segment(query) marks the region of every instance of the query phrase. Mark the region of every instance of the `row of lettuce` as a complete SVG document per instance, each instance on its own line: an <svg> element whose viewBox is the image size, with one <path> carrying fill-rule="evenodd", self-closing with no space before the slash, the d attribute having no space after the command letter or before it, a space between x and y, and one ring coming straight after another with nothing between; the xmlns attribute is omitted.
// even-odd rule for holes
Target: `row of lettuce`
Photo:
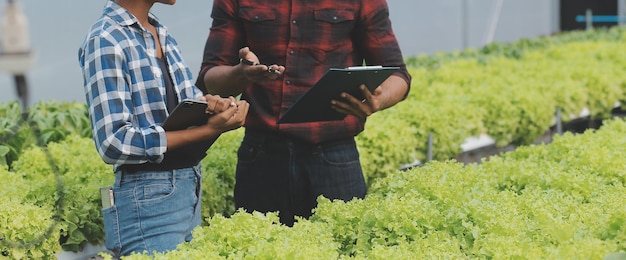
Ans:
<svg viewBox="0 0 626 260"><path fill-rule="evenodd" d="M207 221L211 224L194 230L194 239L189 243L179 246L179 250L157 255L156 259L473 259L626 259L626 185L626 177L624 155L626 151L626 121L621 119L608 120L600 131L591 130L576 136L569 134L557 137L550 145L531 145L480 164L465 165L454 161L431 162L422 167L389 175L373 184L367 198L346 203L319 198L320 203L311 219L300 221L290 228L277 224L277 216L238 212L228 218L216 214ZM134 255L123 259L153 259L145 255Z"/></svg>
<svg viewBox="0 0 626 260"><path fill-rule="evenodd" d="M405 101L368 119L365 132L357 137L365 174L372 191L366 200L347 203L322 201L315 216L291 229L271 224L276 217L236 213L232 196L236 150L243 133L241 129L224 134L209 151L202 163L204 174L203 214L206 218L194 241L179 253L239 258L246 256L325 256L344 258L380 258L391 255L409 258L415 254L449 257L479 257L514 256L526 250L538 256L562 256L593 257L625 249L613 242L624 239L624 209L609 203L624 203L624 173L617 170L619 145L592 134L579 137L567 136L563 142L577 145L566 148L585 154L586 158L571 157L585 163L567 161L570 151L554 145L524 149L478 166L462 167L454 162L432 162L421 168L403 172L396 171L401 164L426 158L428 136L433 135L433 157L439 161L446 161L461 153L461 144L470 136L489 134L500 147L507 144L530 145L553 124L556 110L575 116L586 107L596 118L608 118L615 104L623 101L626 88L625 28L614 27L593 31L577 32L520 41L509 44L496 43L481 49L407 58L413 79L411 92ZM25 122L17 102L0 103L0 175L5 184L0 192L0 253L11 258L53 258L60 250L79 251L88 243L102 244L103 235L98 188L113 182L112 168L102 162L94 151L85 104L48 101L33 105ZM624 132L620 122L604 133L619 141ZM605 210L605 219L594 225L583 213L595 214ZM565 208L568 214L553 211Z"/></svg>
<svg viewBox="0 0 626 260"><path fill-rule="evenodd" d="M205 224L194 230L194 239L189 243L180 245L178 250L157 255L156 259L466 259L623 259L626 255L626 176L624 155L626 151L626 121L618 118L605 121L602 128L576 135L567 133L546 145L527 145L479 164L466 165L452 160L430 162L422 167L395 172L372 183L367 198L346 203L320 198L315 214L309 220L301 220L290 228L279 224L276 214L250 214L238 211L228 217L218 213L206 218ZM61 244L78 246L84 239L96 243L102 243L102 230L97 192L98 187L112 181L110 169L101 163L95 153L85 152L85 147L92 146L89 138L71 136L59 143L51 143L47 151L40 148L28 149L16 163L14 171L0 170L0 176L7 185L0 193L0 233L2 237L2 254L13 259L52 259L61 249ZM153 259L140 253L122 259ZM219 192L219 187L209 186L207 190L211 197ZM55 168L48 165L46 161L54 162ZM225 142L215 144L222 148ZM227 139L237 135L228 134Z"/></svg>

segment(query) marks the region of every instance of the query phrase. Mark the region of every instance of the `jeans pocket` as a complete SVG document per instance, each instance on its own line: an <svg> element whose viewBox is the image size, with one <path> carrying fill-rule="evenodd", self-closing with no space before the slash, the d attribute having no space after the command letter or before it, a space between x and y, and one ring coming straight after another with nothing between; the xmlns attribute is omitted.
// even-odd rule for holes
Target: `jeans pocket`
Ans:
<svg viewBox="0 0 626 260"><path fill-rule="evenodd" d="M156 184L152 185L146 185L143 189L143 199L144 201L162 198L168 197L173 191L173 186L170 184Z"/></svg>
<svg viewBox="0 0 626 260"><path fill-rule="evenodd" d="M165 200L173 196L175 190L175 186L174 182L170 179L147 179L141 181L137 183L135 197L136 195L137 202L142 203L157 202Z"/></svg>
<svg viewBox="0 0 626 260"><path fill-rule="evenodd" d="M105 247L117 256L119 256L121 251L121 244L119 224L118 213L116 205L108 208L102 209L102 213L104 225L105 239Z"/></svg>
<svg viewBox="0 0 626 260"><path fill-rule="evenodd" d="M359 153L356 147L353 143L343 143L341 144L332 145L324 147L320 147L319 153L322 161L329 165L349 167L350 166L360 165Z"/></svg>

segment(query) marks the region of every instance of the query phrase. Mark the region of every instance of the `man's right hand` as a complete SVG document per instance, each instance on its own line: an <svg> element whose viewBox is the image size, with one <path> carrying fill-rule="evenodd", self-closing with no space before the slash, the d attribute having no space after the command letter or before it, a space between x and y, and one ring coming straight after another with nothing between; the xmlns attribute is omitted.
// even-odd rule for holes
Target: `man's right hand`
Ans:
<svg viewBox="0 0 626 260"><path fill-rule="evenodd" d="M281 76L285 72L285 67L274 64L272 65L268 65L260 64L258 57L251 51L250 51L249 47L244 47L239 50L239 56L242 61L238 66L242 66L242 70L245 77L251 82L261 82L270 80L274 80Z"/></svg>

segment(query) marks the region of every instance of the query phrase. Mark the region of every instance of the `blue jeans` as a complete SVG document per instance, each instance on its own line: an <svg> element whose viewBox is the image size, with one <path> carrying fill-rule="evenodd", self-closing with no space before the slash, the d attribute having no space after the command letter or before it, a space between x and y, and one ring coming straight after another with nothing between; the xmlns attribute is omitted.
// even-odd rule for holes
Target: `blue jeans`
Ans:
<svg viewBox="0 0 626 260"><path fill-rule="evenodd" d="M257 211L265 213L279 211L280 222L291 227L294 223L294 216L310 217L313 209L317 206L317 197L321 195L329 199L337 199L348 201L354 198L365 198L367 189L359 159L359 154L353 138L314 145L303 143L283 137L270 134L264 134L247 130L238 152L238 158L234 196L236 208L244 208L247 212Z"/></svg>
<svg viewBox="0 0 626 260"><path fill-rule="evenodd" d="M199 166L190 168L186 168L168 171L142 171L130 173L123 171L117 171L113 188L114 196L114 206L102 210L104 221L106 248L114 253L117 257L128 255L133 252L141 253L145 251L152 256L153 251L162 252L175 249L178 244L191 240L191 231L201 223L201 188L202 178Z"/></svg>

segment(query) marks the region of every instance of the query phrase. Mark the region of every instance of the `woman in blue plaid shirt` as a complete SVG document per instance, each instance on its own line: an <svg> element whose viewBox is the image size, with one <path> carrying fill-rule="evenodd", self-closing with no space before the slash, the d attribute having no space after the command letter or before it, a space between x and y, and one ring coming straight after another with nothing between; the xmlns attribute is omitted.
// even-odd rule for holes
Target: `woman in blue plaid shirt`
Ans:
<svg viewBox="0 0 626 260"><path fill-rule="evenodd" d="M168 33L167 29L150 11L154 3L175 4L176 0L108 0L102 15L91 27L78 55L84 78L84 88L92 126L94 143L101 157L106 163L114 165L113 205L102 210L104 220L106 247L119 257L136 252L163 252L175 249L178 244L191 239L191 230L201 223L201 181L200 162L211 144L221 133L242 127L248 111L248 102L204 94L193 83L191 72L183 60L175 39ZM204 125L179 131L165 131L161 125L179 102L186 99L204 100L208 103L207 113L213 113Z"/></svg>

